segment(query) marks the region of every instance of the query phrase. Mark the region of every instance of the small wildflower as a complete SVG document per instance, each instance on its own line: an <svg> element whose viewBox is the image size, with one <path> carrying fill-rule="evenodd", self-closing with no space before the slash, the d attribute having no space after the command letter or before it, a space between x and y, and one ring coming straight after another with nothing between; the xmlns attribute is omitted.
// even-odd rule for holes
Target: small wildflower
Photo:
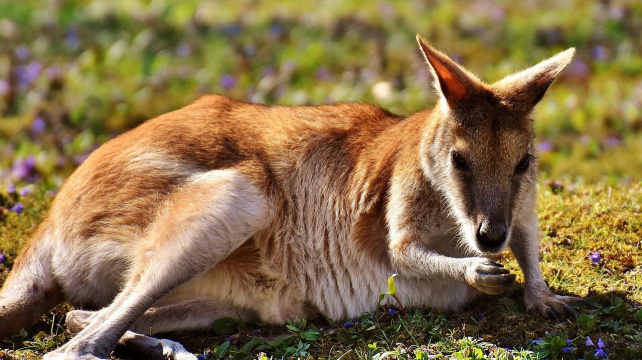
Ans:
<svg viewBox="0 0 642 360"><path fill-rule="evenodd" d="M11 85L6 80L0 79L0 96L5 96L9 94L11 90Z"/></svg>
<svg viewBox="0 0 642 360"><path fill-rule="evenodd" d="M182 57L187 57L191 55L192 51L192 50L190 45L186 43L183 43L179 45L176 50L177 54Z"/></svg>
<svg viewBox="0 0 642 360"><path fill-rule="evenodd" d="M599 252L600 251L595 251L590 253L589 257L592 263L597 263L601 260L601 256Z"/></svg>
<svg viewBox="0 0 642 360"><path fill-rule="evenodd" d="M225 90L229 90L233 88L236 84L236 79L231 75L225 75L221 77L220 82L221 85Z"/></svg>
<svg viewBox="0 0 642 360"><path fill-rule="evenodd" d="M0 253L0 263L4 262L6 260L6 256L2 253Z"/></svg>
<svg viewBox="0 0 642 360"><path fill-rule="evenodd" d="M15 51L16 54L19 60L23 61L26 60L29 55L29 49L24 45L20 45Z"/></svg>
<svg viewBox="0 0 642 360"><path fill-rule="evenodd" d="M572 342L572 340L571 339L567 339L566 343L568 347L569 346L570 346Z"/></svg>
<svg viewBox="0 0 642 360"><path fill-rule="evenodd" d="M199 355L195 358L198 360L203 360L207 359L207 356L203 354Z"/></svg>
<svg viewBox="0 0 642 360"><path fill-rule="evenodd" d="M480 321L485 318L485 316L483 312L478 312L478 320L480 320Z"/></svg>
<svg viewBox="0 0 642 360"><path fill-rule="evenodd" d="M80 165L81 164L88 158L89 154L81 154L83 155L78 155L74 156L74 162L76 165Z"/></svg>
<svg viewBox="0 0 642 360"><path fill-rule="evenodd" d="M10 184L7 189L8 194L14 194L16 193L16 189L14 185L12 184Z"/></svg>
<svg viewBox="0 0 642 360"><path fill-rule="evenodd" d="M352 321L348 321L346 322L342 325L346 328L348 328L354 326L355 323Z"/></svg>
<svg viewBox="0 0 642 360"><path fill-rule="evenodd" d="M538 345L546 343L545 342L545 341L541 339L535 339L537 340L533 340L533 343Z"/></svg>
<svg viewBox="0 0 642 360"><path fill-rule="evenodd" d="M388 311L391 316L395 316L398 312L398 311L392 308L389 308Z"/></svg>
<svg viewBox="0 0 642 360"><path fill-rule="evenodd" d="M17 159L14 163L11 170L12 174L12 177L21 180L33 181L37 178L38 172L35 166L36 164L34 156L28 156L27 158L21 159Z"/></svg>
<svg viewBox="0 0 642 360"><path fill-rule="evenodd" d="M25 196L31 194L32 192L31 188L29 187L25 187L20 191L20 195L23 196Z"/></svg>
<svg viewBox="0 0 642 360"><path fill-rule="evenodd" d="M600 338L599 337L597 344L598 348L602 349L603 347L604 349L605 345L602 339Z"/></svg>
<svg viewBox="0 0 642 360"><path fill-rule="evenodd" d="M261 329L257 329L253 330L254 335L255 334L257 334L261 333Z"/></svg>
<svg viewBox="0 0 642 360"><path fill-rule="evenodd" d="M78 32L76 28L71 27L66 30L65 38L65 42L67 46L71 48L75 48L78 44L79 43L78 38Z"/></svg>
<svg viewBox="0 0 642 360"><path fill-rule="evenodd" d="M569 346L567 346L562 348L563 353L567 354L572 352L573 350L573 348Z"/></svg>
<svg viewBox="0 0 642 360"><path fill-rule="evenodd" d="M45 120L41 117L39 116L35 118L32 124L31 128L33 132L38 133L42 132L45 129L46 125Z"/></svg>
<svg viewBox="0 0 642 360"><path fill-rule="evenodd" d="M17 204L13 206L10 210L11 212L20 213L25 209L24 205L21 203L17 203Z"/></svg>
<svg viewBox="0 0 642 360"><path fill-rule="evenodd" d="M553 147L550 141L545 141L547 140L540 142L538 146L538 151L541 153L547 152L551 151Z"/></svg>
<svg viewBox="0 0 642 360"><path fill-rule="evenodd" d="M589 336L588 338L587 336L586 344L585 342L586 346L594 346L594 344Z"/></svg>
<svg viewBox="0 0 642 360"><path fill-rule="evenodd" d="M603 349L599 348L598 348L595 353L594 356L598 358L606 358L607 356L607 355Z"/></svg>

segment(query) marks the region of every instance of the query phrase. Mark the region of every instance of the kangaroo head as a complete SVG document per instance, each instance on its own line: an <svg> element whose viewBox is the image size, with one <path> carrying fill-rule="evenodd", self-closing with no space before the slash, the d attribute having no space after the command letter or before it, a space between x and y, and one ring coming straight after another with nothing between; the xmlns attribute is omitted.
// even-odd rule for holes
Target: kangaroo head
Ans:
<svg viewBox="0 0 642 360"><path fill-rule="evenodd" d="M507 77L496 83L489 85L483 83L444 54L436 50L417 35L420 48L428 63L434 78L434 87L440 98L439 104L433 111L421 147L422 166L427 177L444 195L454 216L459 223L461 237L471 250L486 253L501 252L510 241L512 228L523 217L533 215L537 172L533 125L530 113L552 82L572 60L575 50L569 49L530 68Z"/></svg>

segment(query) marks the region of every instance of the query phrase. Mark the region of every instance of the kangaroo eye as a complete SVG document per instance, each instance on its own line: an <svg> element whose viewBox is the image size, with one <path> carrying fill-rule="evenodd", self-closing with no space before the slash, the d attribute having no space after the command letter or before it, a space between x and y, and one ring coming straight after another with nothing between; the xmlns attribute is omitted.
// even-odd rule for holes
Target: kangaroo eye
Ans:
<svg viewBox="0 0 642 360"><path fill-rule="evenodd" d="M532 155L528 154L529 155L524 156L520 162L518 164L515 170L516 175L517 174L521 174L527 171L529 167L532 160Z"/></svg>
<svg viewBox="0 0 642 360"><path fill-rule="evenodd" d="M452 151L451 154L451 160L456 169L463 171L470 171L470 169L466 161L462 155L458 152L456 151Z"/></svg>

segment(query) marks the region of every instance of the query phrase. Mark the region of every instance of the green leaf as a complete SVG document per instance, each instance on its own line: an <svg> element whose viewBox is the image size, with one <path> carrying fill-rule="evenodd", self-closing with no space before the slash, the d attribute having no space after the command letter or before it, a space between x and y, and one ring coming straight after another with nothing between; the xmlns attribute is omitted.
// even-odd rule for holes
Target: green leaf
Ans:
<svg viewBox="0 0 642 360"><path fill-rule="evenodd" d="M229 335L237 331L242 323L238 320L233 318L221 318L214 321L212 325L212 330L218 335Z"/></svg>
<svg viewBox="0 0 642 360"><path fill-rule="evenodd" d="M317 330L312 329L308 329L306 330L301 332L301 338L305 339L306 340L316 340L320 339L320 332Z"/></svg>
<svg viewBox="0 0 642 360"><path fill-rule="evenodd" d="M388 278L388 292L380 294L378 298L377 308L380 306L381 302L385 297L387 295L395 296L396 294L396 288L395 284L394 279L397 275L398 274L393 274L392 276Z"/></svg>
<svg viewBox="0 0 642 360"><path fill-rule="evenodd" d="M215 355L216 353L217 357L221 357L226 353L230 346L230 342L228 341L227 341L215 348Z"/></svg>
<svg viewBox="0 0 642 360"><path fill-rule="evenodd" d="M397 275L398 274L393 274L392 276L388 278L388 294L392 296L395 296L396 294L396 289L394 279Z"/></svg>
<svg viewBox="0 0 642 360"><path fill-rule="evenodd" d="M585 313L583 313L578 316L577 321L578 325L582 331L587 332L589 333L594 331L598 326L598 321L594 316L590 316Z"/></svg>
<svg viewBox="0 0 642 360"><path fill-rule="evenodd" d="M274 348L278 348L284 345L291 345L294 338L294 336L290 335L282 335L284 336L279 336L272 340L272 341L268 342L268 345L274 347Z"/></svg>

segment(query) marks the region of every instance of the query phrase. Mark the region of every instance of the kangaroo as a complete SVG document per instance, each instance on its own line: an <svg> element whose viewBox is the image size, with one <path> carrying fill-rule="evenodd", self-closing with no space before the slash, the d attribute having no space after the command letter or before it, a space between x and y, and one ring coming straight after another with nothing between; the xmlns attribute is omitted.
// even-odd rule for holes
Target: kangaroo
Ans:
<svg viewBox="0 0 642 360"><path fill-rule="evenodd" d="M430 69L439 100L435 107L404 117L364 103L304 107L269 106L245 103L217 95L208 95L183 108L154 118L104 144L90 155L61 188L42 224L22 251L0 294L0 339L31 326L42 313L64 300L80 309L69 312L66 325L78 334L62 347L45 355L45 359L106 359L117 345L133 344L158 355L178 359L194 359L178 343L150 338L141 334L208 328L215 319L232 316L280 325L294 318L319 315L336 320L351 318L376 309L377 295L385 291L388 277L397 272L396 288L406 306L457 310L481 293L498 294L512 285L516 276L489 259L508 247L514 253L525 276L524 300L528 311L556 318L575 314L570 306L580 299L552 294L544 281L538 259L538 222L535 210L537 170L532 111L549 86L573 59L575 49L569 49L488 86L417 35L418 45Z"/></svg>

